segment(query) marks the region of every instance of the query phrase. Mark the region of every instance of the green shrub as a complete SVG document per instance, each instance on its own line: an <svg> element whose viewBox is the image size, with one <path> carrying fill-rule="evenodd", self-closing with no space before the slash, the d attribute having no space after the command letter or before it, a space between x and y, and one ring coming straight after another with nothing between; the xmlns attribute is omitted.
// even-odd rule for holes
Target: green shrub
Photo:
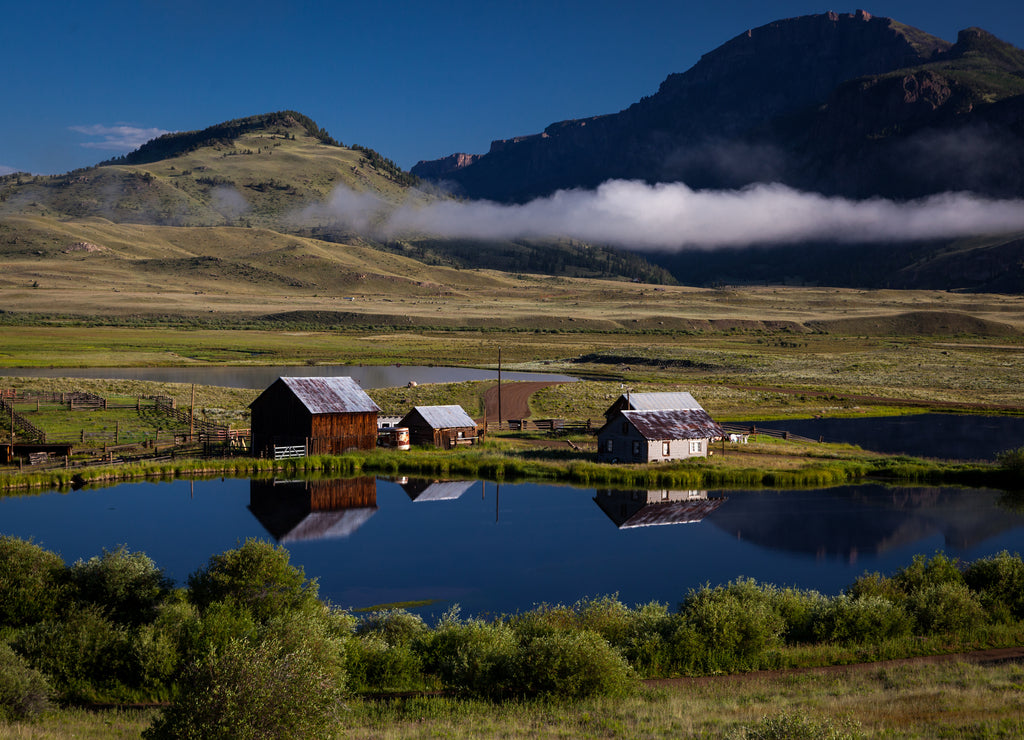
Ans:
<svg viewBox="0 0 1024 740"><path fill-rule="evenodd" d="M598 633L588 630L549 634L529 639L520 647L514 681L508 688L516 695L528 697L552 697L576 699L598 695L623 695L634 686L634 674L627 662Z"/></svg>
<svg viewBox="0 0 1024 740"><path fill-rule="evenodd" d="M827 718L821 720L808 717L804 712L792 712L773 717L765 717L756 724L742 727L730 736L734 740L852 740L863 737L856 723L848 721L837 721Z"/></svg>
<svg viewBox="0 0 1024 740"><path fill-rule="evenodd" d="M256 639L260 630L260 626L250 611L245 607L233 601L211 602L194 622L183 625L180 634L183 640L183 650L192 660L212 651L225 648L232 640L243 639Z"/></svg>
<svg viewBox="0 0 1024 740"><path fill-rule="evenodd" d="M125 687L138 685L139 674L132 652L132 636L128 628L115 624L104 615L102 609L94 605L84 605L72 609L64 620L43 622L24 629L13 640L12 647L27 659L32 666L50 677L56 689L67 699L92 701L122 696Z"/></svg>
<svg viewBox="0 0 1024 740"><path fill-rule="evenodd" d="M274 616L290 610L321 607L317 599L318 587L315 580L307 581L302 568L290 566L288 550L264 541L249 539L241 547L211 557L206 567L191 575L188 580L189 598L201 611L217 601L231 601L248 609L259 622L264 622Z"/></svg>
<svg viewBox="0 0 1024 740"><path fill-rule="evenodd" d="M874 572L865 574L859 577L845 590L845 594L852 598L875 597L882 598L894 603L901 603L905 601L907 596L893 579Z"/></svg>
<svg viewBox="0 0 1024 740"><path fill-rule="evenodd" d="M781 619L784 625L784 639L787 644L804 643L814 640L814 627L818 612L828 599L818 592L810 590L803 591L790 588L781 589L762 587L772 609Z"/></svg>
<svg viewBox="0 0 1024 740"><path fill-rule="evenodd" d="M813 632L815 640L842 644L877 643L886 639L910 635L915 622L903 607L880 596L871 595L856 597L842 595L823 602L813 617Z"/></svg>
<svg viewBox="0 0 1024 740"><path fill-rule="evenodd" d="M984 623L985 613L978 596L970 591L965 583L940 583L919 589L909 599L909 607L920 631L925 634L942 634L949 633L968 634Z"/></svg>
<svg viewBox="0 0 1024 740"><path fill-rule="evenodd" d="M346 670L352 690L373 692L409 690L421 689L426 684L420 655L410 643L389 644L380 634L369 633L346 641Z"/></svg>
<svg viewBox="0 0 1024 740"><path fill-rule="evenodd" d="M1008 450L998 454L996 459L1000 467L1010 475L1012 481L1020 484L1024 484L1024 447Z"/></svg>
<svg viewBox="0 0 1024 740"><path fill-rule="evenodd" d="M767 651L781 647L785 624L782 618L772 607L771 600L753 579L739 579L724 586L692 590L680 606L680 617L692 630L677 630L674 639L684 640L676 649L677 654L683 646L689 654L687 662L701 667L707 671L734 671L760 667L762 659Z"/></svg>
<svg viewBox="0 0 1024 740"><path fill-rule="evenodd" d="M356 635L377 635L387 643L391 645L402 645L407 644L424 635L429 629L421 617L401 609L376 612L363 617L356 628Z"/></svg>
<svg viewBox="0 0 1024 740"><path fill-rule="evenodd" d="M969 565L964 572L964 580L971 590L978 594L980 600L993 621L1008 623L1014 620L1024 619L1024 563L1018 554L1011 555L1005 550L993 556L978 560Z"/></svg>
<svg viewBox="0 0 1024 740"><path fill-rule="evenodd" d="M65 599L63 580L65 565L60 557L28 541L8 536L0 536L0 626L19 627L54 618Z"/></svg>
<svg viewBox="0 0 1024 740"><path fill-rule="evenodd" d="M255 644L242 640L232 640L223 649L214 651L188 667L182 676L179 694L142 736L147 739L246 740L260 738L326 738L335 737L342 704L344 686L335 673L322 665L305 649L286 653L274 638Z"/></svg>
<svg viewBox="0 0 1024 740"><path fill-rule="evenodd" d="M929 560L923 555L915 555L911 565L897 571L892 578L894 585L908 596L926 587L948 584L964 584L964 578L958 566L958 561L950 559L942 553L938 553Z"/></svg>
<svg viewBox="0 0 1024 740"><path fill-rule="evenodd" d="M28 665L22 657L14 653L6 644L0 643L0 721L17 721L34 719L49 708L51 689L43 675Z"/></svg>
<svg viewBox="0 0 1024 740"><path fill-rule="evenodd" d="M443 617L434 630L419 643L425 671L438 677L444 685L464 695L486 697L508 696L514 694L515 669L519 642L514 631L503 621L488 622L480 619L472 619L465 622L459 620L457 610L453 609Z"/></svg>
<svg viewBox="0 0 1024 740"><path fill-rule="evenodd" d="M68 579L75 596L82 602L103 606L112 619L120 623L137 624L152 621L158 605L170 594L172 583L147 555L141 552L130 553L124 545L112 551L104 550L103 555L84 561L78 560L68 571Z"/></svg>

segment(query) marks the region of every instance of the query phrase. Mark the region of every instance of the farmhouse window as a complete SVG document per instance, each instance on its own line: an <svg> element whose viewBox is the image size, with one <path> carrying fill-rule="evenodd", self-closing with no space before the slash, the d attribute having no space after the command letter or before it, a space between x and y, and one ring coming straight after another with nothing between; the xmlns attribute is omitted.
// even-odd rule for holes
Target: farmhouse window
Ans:
<svg viewBox="0 0 1024 740"><path fill-rule="evenodd" d="M609 439L606 440L605 447L605 451L609 453L613 452L613 440L609 438Z"/></svg>
<svg viewBox="0 0 1024 740"><path fill-rule="evenodd" d="M693 454L700 454L702 451L702 440L691 440L690 445L690 452Z"/></svg>
<svg viewBox="0 0 1024 740"><path fill-rule="evenodd" d="M641 451L641 444L639 440L634 440L632 443L632 447L633 455L636 456L640 455Z"/></svg>
<svg viewBox="0 0 1024 740"><path fill-rule="evenodd" d="M628 422L623 422L622 425L622 434L628 434L629 427Z"/></svg>
<svg viewBox="0 0 1024 740"><path fill-rule="evenodd" d="M670 455L670 441L662 441L662 454L666 457Z"/></svg>

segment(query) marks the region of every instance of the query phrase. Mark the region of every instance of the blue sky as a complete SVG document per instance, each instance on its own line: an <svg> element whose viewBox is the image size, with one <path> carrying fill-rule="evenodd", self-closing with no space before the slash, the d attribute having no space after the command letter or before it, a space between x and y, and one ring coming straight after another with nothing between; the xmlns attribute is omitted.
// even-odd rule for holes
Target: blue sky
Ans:
<svg viewBox="0 0 1024 740"><path fill-rule="evenodd" d="M857 9L802 2L760 2L736 0L606 2L602 0L383 2L163 0L35 2L0 0L0 40L5 68L0 84L0 172L60 173L121 154L163 131L198 129L233 118L288 108L307 114L343 143L370 146L404 167L459 151L484 153L493 139L537 132L553 121L618 111L653 91L668 74L688 70L702 55L749 28L791 16ZM951 41L965 27L978 26L1024 48L1024 6L1017 0L966 3L943 0L882 0L867 12L893 18Z"/></svg>

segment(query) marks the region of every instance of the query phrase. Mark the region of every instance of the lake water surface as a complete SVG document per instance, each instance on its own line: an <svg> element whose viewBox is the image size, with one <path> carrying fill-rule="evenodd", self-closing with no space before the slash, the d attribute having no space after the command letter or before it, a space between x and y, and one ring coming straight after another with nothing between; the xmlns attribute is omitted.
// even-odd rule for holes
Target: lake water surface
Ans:
<svg viewBox="0 0 1024 740"><path fill-rule="evenodd" d="M994 460L999 452L1024 446L1024 416L989 416L958 414L917 414L908 416L883 417L802 419L753 422L758 427L781 430L813 439L853 444L872 451L929 458L961 460Z"/></svg>
<svg viewBox="0 0 1024 740"><path fill-rule="evenodd" d="M351 376L365 389L404 386L410 382L423 383L441 383L497 379L497 370L459 367L396 365L319 365L314 366L243 366L151 367L128 368L122 367L92 368L0 368L0 376L29 377L66 377L112 379L125 379L162 382L187 383L227 387L261 389L267 387L280 377L306 377ZM502 380L526 380L574 381L574 377L557 374L510 371L502 371Z"/></svg>
<svg viewBox="0 0 1024 740"><path fill-rule="evenodd" d="M341 481L251 481L247 479L122 484L115 487L0 499L0 533L30 538L72 562L123 544L148 554L180 584L211 557L254 537L282 543L308 576L319 579L321 597L350 608L417 599L437 599L423 614L436 617L455 602L468 614L511 612L542 602L572 602L583 597L617 593L627 604L659 600L675 607L689 589L742 577L836 594L865 571L891 572L909 563L914 554L941 551L969 561L1004 550L1024 552L1024 517L1020 497L984 489L893 488L871 485L800 491L612 491L533 484L500 485L477 481L445 482L369 478Z"/></svg>

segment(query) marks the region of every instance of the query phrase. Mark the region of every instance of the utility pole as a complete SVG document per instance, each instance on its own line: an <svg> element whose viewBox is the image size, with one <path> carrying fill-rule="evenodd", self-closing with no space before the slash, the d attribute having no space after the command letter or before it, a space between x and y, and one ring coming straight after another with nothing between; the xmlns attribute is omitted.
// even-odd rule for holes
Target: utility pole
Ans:
<svg viewBox="0 0 1024 740"><path fill-rule="evenodd" d="M195 391L195 384L193 383L191 387L190 419L190 425L189 440L190 444L193 440L194 432L194 413Z"/></svg>
<svg viewBox="0 0 1024 740"><path fill-rule="evenodd" d="M501 349L499 346L498 351L498 397L497 401L498 407L498 423L499 431L501 428L502 418L501 395Z"/></svg>

